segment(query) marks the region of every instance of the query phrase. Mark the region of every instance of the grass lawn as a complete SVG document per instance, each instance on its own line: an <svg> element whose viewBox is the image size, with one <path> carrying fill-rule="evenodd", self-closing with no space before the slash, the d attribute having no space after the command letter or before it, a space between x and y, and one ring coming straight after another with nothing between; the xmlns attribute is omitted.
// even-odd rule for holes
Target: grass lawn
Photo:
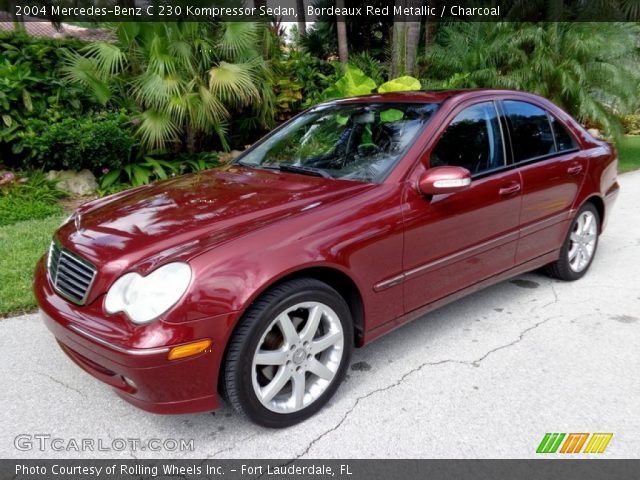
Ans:
<svg viewBox="0 0 640 480"><path fill-rule="evenodd" d="M43 219L22 221L11 225L0 226L0 317L33 310L36 306L31 289L33 272L36 263L40 256L46 252L53 233L63 220L64 215L55 215Z"/></svg>
<svg viewBox="0 0 640 480"><path fill-rule="evenodd" d="M619 172L622 173L640 168L640 136L626 136L616 145L619 155Z"/></svg>

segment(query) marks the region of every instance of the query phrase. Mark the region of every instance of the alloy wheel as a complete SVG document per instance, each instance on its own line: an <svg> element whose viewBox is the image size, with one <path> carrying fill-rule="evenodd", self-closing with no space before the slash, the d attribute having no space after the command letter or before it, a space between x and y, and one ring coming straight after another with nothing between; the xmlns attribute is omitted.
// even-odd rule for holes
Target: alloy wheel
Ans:
<svg viewBox="0 0 640 480"><path fill-rule="evenodd" d="M589 264L594 253L597 240L597 221L594 214L590 210L585 210L579 216L574 223L572 231L570 235L570 243L568 251L568 258L570 267L574 272L578 273L584 270Z"/></svg>
<svg viewBox="0 0 640 480"><path fill-rule="evenodd" d="M341 364L344 351L344 334L341 321L333 309L321 302L302 302L288 308L279 314L264 331L252 358L252 383L255 395L264 407L274 412L287 414L298 411L309 406L321 397L335 377Z"/></svg>

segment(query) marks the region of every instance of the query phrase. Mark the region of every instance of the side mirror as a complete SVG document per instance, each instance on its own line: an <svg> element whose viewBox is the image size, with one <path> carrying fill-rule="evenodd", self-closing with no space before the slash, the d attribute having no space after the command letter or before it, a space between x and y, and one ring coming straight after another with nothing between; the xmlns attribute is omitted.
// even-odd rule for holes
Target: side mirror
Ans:
<svg viewBox="0 0 640 480"><path fill-rule="evenodd" d="M420 178L418 184L419 191L425 195L432 195L452 193L465 190L471 185L471 174L467 169L455 166L443 166L428 169Z"/></svg>

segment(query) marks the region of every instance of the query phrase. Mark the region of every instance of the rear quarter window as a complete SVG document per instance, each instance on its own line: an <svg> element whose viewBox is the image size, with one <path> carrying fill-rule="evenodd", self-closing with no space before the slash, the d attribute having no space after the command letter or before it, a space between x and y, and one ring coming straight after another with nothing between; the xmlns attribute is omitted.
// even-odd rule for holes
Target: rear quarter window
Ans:
<svg viewBox="0 0 640 480"><path fill-rule="evenodd" d="M551 121L552 126L556 143L556 147L558 152L562 152L577 149L577 143L571 133L567 130L563 124L550 114L549 117Z"/></svg>

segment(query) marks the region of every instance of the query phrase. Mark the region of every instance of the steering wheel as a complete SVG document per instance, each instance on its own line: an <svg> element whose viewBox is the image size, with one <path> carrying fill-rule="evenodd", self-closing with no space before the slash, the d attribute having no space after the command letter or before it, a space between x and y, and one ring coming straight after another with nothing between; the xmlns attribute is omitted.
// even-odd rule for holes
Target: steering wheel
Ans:
<svg viewBox="0 0 640 480"><path fill-rule="evenodd" d="M371 156L381 152L381 148L377 145L373 143L362 143L357 148L357 152L359 156Z"/></svg>

